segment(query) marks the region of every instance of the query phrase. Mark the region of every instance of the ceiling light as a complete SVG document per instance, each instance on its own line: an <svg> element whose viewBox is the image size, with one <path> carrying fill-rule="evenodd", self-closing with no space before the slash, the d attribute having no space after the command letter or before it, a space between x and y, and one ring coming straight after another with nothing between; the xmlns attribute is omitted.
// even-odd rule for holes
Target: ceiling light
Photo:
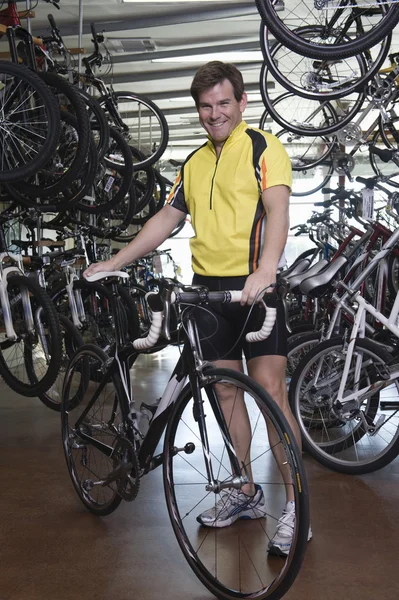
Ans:
<svg viewBox="0 0 399 600"><path fill-rule="evenodd" d="M214 52L207 54L190 55L185 55L183 49L181 55L167 58L160 58L151 60L153 63L184 62L207 62L215 60L219 60L223 62L247 62L256 61L263 62L263 56L261 51L255 51L219 52Z"/></svg>
<svg viewBox="0 0 399 600"><path fill-rule="evenodd" d="M121 3L130 2L140 3L153 4L170 4L186 2L198 2L196 3L205 2L215 2L215 0L120 0L123 2ZM229 0L217 0L218 4L223 2L227 3L231 1Z"/></svg>

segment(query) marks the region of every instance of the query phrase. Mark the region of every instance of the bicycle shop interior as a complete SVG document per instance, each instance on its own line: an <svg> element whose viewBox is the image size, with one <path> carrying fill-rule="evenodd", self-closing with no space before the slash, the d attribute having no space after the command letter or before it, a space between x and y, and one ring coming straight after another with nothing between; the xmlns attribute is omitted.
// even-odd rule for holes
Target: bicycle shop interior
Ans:
<svg viewBox="0 0 399 600"><path fill-rule="evenodd" d="M327 265L352 226L359 230L356 240L376 221L375 245L366 250L370 262L398 227L399 135L395 138L399 95L399 26L360 55L328 60L297 56L268 32L257 6L270 0L25 0L19 3L3 1L0 10L0 64L25 63L33 78L29 79L35 110L53 111L51 102L43 108L36 103L40 94L57 98L58 137L37 149L37 161L47 148L47 162L21 179L13 178L8 158L3 164L6 175L0 178L2 195L0 220L1 282L11 264L49 291L50 302L74 328L80 321L69 316L67 286L58 287L63 275L72 287L90 261L104 259L133 239L148 219L162 207L186 157L207 140L189 91L196 69L211 59L234 63L242 72L249 101L243 117L250 127L261 128L280 137L294 167L286 270L311 249L296 273L301 273L323 259ZM207 600L214 597L187 566L170 524L163 490L162 469L157 469L141 483L139 496L108 516L96 517L80 504L69 476L63 450L59 406L63 392L62 368L47 404L34 390L40 375L23 346L20 361L31 364L19 393L3 376L0 381L1 495L0 600L70 600L78 594L81 600L153 600L161 596L167 600ZM284 598L291 600L334 600L343 594L349 600L398 600L395 576L398 530L396 509L399 493L399 458L367 473L339 472L320 463L305 449L303 460L308 482L313 536L298 574ZM128 273L140 289L154 290L163 276L190 285L193 276L189 242L194 233L188 217L156 251L138 262ZM56 76L95 98L116 94L119 117L143 122L128 176L122 167L131 153L119 130L105 136L89 99L83 103L83 119L90 114L93 135L83 150L84 135L79 133L79 116L68 111L73 99L51 79ZM139 357L131 371L136 400L150 404L163 393L179 355L178 343ZM358 288L367 300L388 316L399 288L397 246L374 277ZM323 336L329 326L320 324L327 308L326 295L308 295L297 285L292 320L298 341L320 326ZM372 441L384 423L398 429L399 397L395 383L377 392L385 412L373 416ZM397 339L378 322L365 333L395 358ZM13 351L3 303L0 309L0 370ZM8 307L25 303L38 292L35 286L24 294L16 283L0 288L0 299L8 295ZM10 73L0 77L0 103L13 102L4 92ZM148 315L142 296L138 307L142 328ZM295 3L290 0L277 0L279 15ZM70 355L67 345L61 360L65 372ZM105 98L101 106L110 121L112 112ZM351 240L341 251L351 261ZM294 369L305 354L304 347L292 363ZM358 69L364 83L351 85ZM375 369L377 377L388 377L381 367ZM273 105L277 118L266 108L267 101ZM283 84L284 78L293 84L290 92ZM374 76L366 82L367 72L373 70ZM97 55L89 67L86 58ZM268 68L266 53L275 67ZM136 94L147 101L132 101ZM341 268L333 281L344 276ZM32 47L28 33L36 37ZM94 179L100 191L93 193Z"/></svg>

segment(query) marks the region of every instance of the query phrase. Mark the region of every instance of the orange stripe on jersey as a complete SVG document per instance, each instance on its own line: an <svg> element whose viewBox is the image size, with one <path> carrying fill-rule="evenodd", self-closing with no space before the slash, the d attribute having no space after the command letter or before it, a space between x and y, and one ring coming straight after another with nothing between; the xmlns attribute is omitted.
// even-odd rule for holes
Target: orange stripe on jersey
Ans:
<svg viewBox="0 0 399 600"><path fill-rule="evenodd" d="M253 261L252 267L254 272L258 266L258 262L260 253L261 243L261 232L263 219L266 213L263 211L261 216L256 226L255 235L255 243Z"/></svg>
<svg viewBox="0 0 399 600"><path fill-rule="evenodd" d="M167 198L166 202L169 203L173 200L175 191L177 187L178 187L181 180L181 174L180 171L171 190L168 197Z"/></svg>
<svg viewBox="0 0 399 600"><path fill-rule="evenodd" d="M266 158L262 157L261 168L261 179L262 191L266 189L266 174L267 170L266 166L265 159Z"/></svg>

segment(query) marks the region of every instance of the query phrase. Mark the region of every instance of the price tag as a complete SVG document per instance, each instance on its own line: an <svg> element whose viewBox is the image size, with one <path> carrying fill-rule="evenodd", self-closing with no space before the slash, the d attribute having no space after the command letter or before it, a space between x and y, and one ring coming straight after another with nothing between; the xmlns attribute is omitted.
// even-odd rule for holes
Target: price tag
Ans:
<svg viewBox="0 0 399 600"><path fill-rule="evenodd" d="M162 275L163 271L162 263L161 258L159 255L157 255L153 257L153 269L155 274L158 275Z"/></svg>
<svg viewBox="0 0 399 600"><path fill-rule="evenodd" d="M362 214L363 218L369 220L373 220L374 206L374 190L372 189L364 188L362 191L363 202L362 207Z"/></svg>

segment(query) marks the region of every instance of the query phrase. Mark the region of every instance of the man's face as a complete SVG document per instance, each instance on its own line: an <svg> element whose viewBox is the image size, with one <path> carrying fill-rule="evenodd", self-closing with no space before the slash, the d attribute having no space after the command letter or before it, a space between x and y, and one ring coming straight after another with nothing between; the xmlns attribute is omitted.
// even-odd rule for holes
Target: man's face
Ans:
<svg viewBox="0 0 399 600"><path fill-rule="evenodd" d="M230 81L226 79L222 82L207 90L201 93L199 97L199 107L198 109L200 122L216 145L222 145L232 132L242 120L242 114L245 109L247 102L247 97L245 93L239 102L235 99L233 87Z"/></svg>

